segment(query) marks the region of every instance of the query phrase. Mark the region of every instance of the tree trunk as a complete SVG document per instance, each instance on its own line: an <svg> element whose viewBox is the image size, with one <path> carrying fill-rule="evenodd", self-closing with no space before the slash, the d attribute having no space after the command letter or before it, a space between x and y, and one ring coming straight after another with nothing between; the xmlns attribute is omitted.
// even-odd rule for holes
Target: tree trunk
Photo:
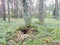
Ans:
<svg viewBox="0 0 60 45"><path fill-rule="evenodd" d="M14 17L17 18L18 18L18 0L14 0Z"/></svg>
<svg viewBox="0 0 60 45"><path fill-rule="evenodd" d="M31 20L31 18L28 10L28 6L26 0L23 0L23 4L24 16L23 16L26 22L26 25L29 25Z"/></svg>
<svg viewBox="0 0 60 45"><path fill-rule="evenodd" d="M38 16L39 20L41 24L44 23L44 0L39 0L39 5Z"/></svg>
<svg viewBox="0 0 60 45"><path fill-rule="evenodd" d="M58 0L55 0L55 18L58 19Z"/></svg>
<svg viewBox="0 0 60 45"><path fill-rule="evenodd" d="M18 0L18 18L22 18L22 0Z"/></svg>
<svg viewBox="0 0 60 45"><path fill-rule="evenodd" d="M9 0L7 0L8 12L8 22L10 22L10 15L9 4Z"/></svg>
<svg viewBox="0 0 60 45"><path fill-rule="evenodd" d="M18 4L20 7L18 11L19 11L19 18L22 18L22 8L23 10L22 5L22 0L19 0L19 3Z"/></svg>
<svg viewBox="0 0 60 45"><path fill-rule="evenodd" d="M30 14L32 17L32 0L30 0Z"/></svg>
<svg viewBox="0 0 60 45"><path fill-rule="evenodd" d="M3 20L5 21L6 20L5 11L5 0L1 0L2 4L2 8Z"/></svg>

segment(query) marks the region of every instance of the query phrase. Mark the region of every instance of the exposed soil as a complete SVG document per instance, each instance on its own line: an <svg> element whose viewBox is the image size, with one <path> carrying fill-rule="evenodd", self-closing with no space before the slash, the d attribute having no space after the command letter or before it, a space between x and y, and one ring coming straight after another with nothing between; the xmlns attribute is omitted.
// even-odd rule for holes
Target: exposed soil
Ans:
<svg viewBox="0 0 60 45"><path fill-rule="evenodd" d="M18 43L20 40L23 41L27 38L31 38L34 34L34 33L38 32L38 31L31 27L28 26L24 29L16 31L13 35L14 38L9 41L12 41Z"/></svg>
<svg viewBox="0 0 60 45"><path fill-rule="evenodd" d="M33 28L29 26L25 27L27 28L21 30L22 33L23 31L23 34L27 34L31 32L39 32Z"/></svg>

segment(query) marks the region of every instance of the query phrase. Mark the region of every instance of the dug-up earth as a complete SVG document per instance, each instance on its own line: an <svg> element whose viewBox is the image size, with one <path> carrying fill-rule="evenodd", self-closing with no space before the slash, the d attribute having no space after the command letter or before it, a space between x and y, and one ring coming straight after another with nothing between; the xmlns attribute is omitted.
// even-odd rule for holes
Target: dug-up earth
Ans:
<svg viewBox="0 0 60 45"><path fill-rule="evenodd" d="M33 28L29 27L26 28L21 30L16 31L13 35L14 38L12 39L10 39L7 41L14 42L17 44L19 41L24 42L24 41L26 38L30 39L34 38L34 37L38 31Z"/></svg>

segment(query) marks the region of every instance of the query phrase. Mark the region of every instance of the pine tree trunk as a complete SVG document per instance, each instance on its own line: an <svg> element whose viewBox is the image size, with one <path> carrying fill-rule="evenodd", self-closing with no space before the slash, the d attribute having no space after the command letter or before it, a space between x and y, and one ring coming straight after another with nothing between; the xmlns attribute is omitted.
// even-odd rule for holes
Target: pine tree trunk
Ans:
<svg viewBox="0 0 60 45"><path fill-rule="evenodd" d="M2 8L3 20L5 21L6 20L5 11L5 0L1 0L2 4Z"/></svg>
<svg viewBox="0 0 60 45"><path fill-rule="evenodd" d="M10 22L10 15L9 4L9 0L7 0L8 12L8 22Z"/></svg>
<svg viewBox="0 0 60 45"><path fill-rule="evenodd" d="M32 17L32 0L28 0L30 1L30 14Z"/></svg>
<svg viewBox="0 0 60 45"><path fill-rule="evenodd" d="M55 19L58 19L58 0L55 0Z"/></svg>
<svg viewBox="0 0 60 45"><path fill-rule="evenodd" d="M14 0L14 17L17 18L18 18L18 0Z"/></svg>
<svg viewBox="0 0 60 45"><path fill-rule="evenodd" d="M31 18L28 10L28 6L26 0L23 0L23 5L24 15L23 16L26 22L26 25L29 25L31 20Z"/></svg>
<svg viewBox="0 0 60 45"><path fill-rule="evenodd" d="M41 24L44 23L44 0L39 0L39 5L38 16L39 20Z"/></svg>

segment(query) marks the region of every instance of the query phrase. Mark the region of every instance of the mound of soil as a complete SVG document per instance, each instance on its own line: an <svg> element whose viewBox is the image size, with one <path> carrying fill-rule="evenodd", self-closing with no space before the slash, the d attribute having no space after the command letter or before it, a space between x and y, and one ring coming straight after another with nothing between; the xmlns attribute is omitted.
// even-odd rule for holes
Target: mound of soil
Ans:
<svg viewBox="0 0 60 45"><path fill-rule="evenodd" d="M31 38L34 34L35 32L35 35L37 31L38 33L38 31L31 27L27 26L27 27L21 30L16 31L13 35L14 38L9 40L16 43L18 43L19 41L23 41L27 38Z"/></svg>
<svg viewBox="0 0 60 45"><path fill-rule="evenodd" d="M23 34L27 34L31 32L39 32L37 30L29 26L25 27L27 28L21 30L21 31Z"/></svg>

